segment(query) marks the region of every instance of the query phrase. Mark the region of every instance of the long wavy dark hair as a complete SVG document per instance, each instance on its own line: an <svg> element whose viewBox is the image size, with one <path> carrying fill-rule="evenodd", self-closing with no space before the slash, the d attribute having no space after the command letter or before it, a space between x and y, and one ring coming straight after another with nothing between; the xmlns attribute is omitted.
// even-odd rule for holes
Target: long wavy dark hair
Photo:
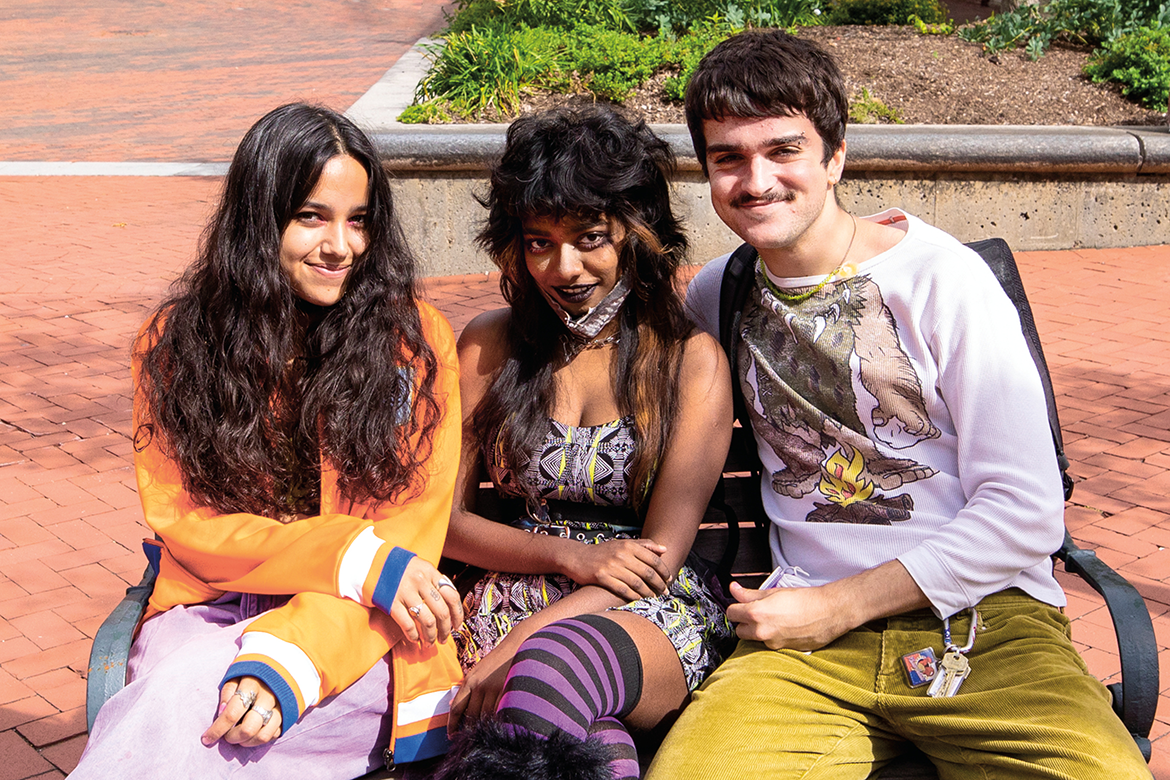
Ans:
<svg viewBox="0 0 1170 780"><path fill-rule="evenodd" d="M492 174L489 193L482 203L490 212L477 240L502 270L501 290L512 310L507 331L509 355L472 416L466 436L490 436L505 461L522 469L547 432L547 417L555 402L554 371L563 363L568 333L540 292L526 266L522 225L527 218L614 220L624 228L625 236L619 247L619 272L632 289L618 315L620 339L611 379L620 411L633 417L638 449L631 467L631 498L635 508L644 509L656 469L669 440L678 406L678 379L685 339L693 332L675 285L674 276L688 245L670 205L668 176L675 170L672 150L642 122L632 123L608 108L561 109L517 119L508 129L505 153Z"/></svg>
<svg viewBox="0 0 1170 780"><path fill-rule="evenodd" d="M232 159L217 212L202 235L198 257L159 308L135 348L141 364L136 448L146 447L153 438L179 466L185 488L194 501L225 513L241 511L280 519L319 505L319 471L322 458L336 470L341 495L354 500L389 500L422 487L422 471L441 412L433 391L437 367L435 354L424 338L416 301L415 265L394 214L388 180L371 141L343 115L321 107L291 103L271 111L248 131ZM278 262L283 231L313 191L327 161L343 154L361 163L369 178L365 224L367 249L355 259L338 304L320 309L299 299ZM315 496L290 498L307 480L318 490Z"/></svg>

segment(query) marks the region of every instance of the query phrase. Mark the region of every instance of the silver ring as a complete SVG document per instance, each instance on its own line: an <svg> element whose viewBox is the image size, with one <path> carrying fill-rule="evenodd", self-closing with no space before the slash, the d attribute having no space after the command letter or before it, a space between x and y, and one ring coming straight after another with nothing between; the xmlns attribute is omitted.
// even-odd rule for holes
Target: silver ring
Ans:
<svg viewBox="0 0 1170 780"><path fill-rule="evenodd" d="M422 605L420 604L413 607L410 607L408 611L417 618L420 616L422 609Z"/></svg>
<svg viewBox="0 0 1170 780"><path fill-rule="evenodd" d="M239 697L245 706L245 711L252 709L252 708L257 696L257 691L246 691L242 693L237 689L233 695Z"/></svg>
<svg viewBox="0 0 1170 780"><path fill-rule="evenodd" d="M436 587L440 588L445 587L449 587L453 589L457 589L455 585L451 579L446 576L441 576Z"/></svg>
<svg viewBox="0 0 1170 780"><path fill-rule="evenodd" d="M262 725L265 726L269 723L274 713L274 709L268 709L255 705L251 707L251 711L261 716L262 720Z"/></svg>

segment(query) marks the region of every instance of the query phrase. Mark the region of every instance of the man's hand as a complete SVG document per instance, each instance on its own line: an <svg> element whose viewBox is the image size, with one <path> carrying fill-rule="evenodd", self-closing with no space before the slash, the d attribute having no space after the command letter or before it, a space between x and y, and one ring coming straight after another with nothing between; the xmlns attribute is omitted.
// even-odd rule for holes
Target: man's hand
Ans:
<svg viewBox="0 0 1170 780"><path fill-rule="evenodd" d="M738 601L727 609L727 617L736 625L739 638L763 642L769 649L792 649L806 651L818 649L867 621L929 606L930 602L902 564L895 559L879 566L822 586L760 590L747 589L733 582L730 593Z"/></svg>
<svg viewBox="0 0 1170 780"><path fill-rule="evenodd" d="M843 611L824 587L782 588L759 590L745 588L736 583L731 584L731 595L738 601L727 609L727 616L736 626L736 632L739 638L763 642L770 649L814 650L824 646L852 628L843 617Z"/></svg>

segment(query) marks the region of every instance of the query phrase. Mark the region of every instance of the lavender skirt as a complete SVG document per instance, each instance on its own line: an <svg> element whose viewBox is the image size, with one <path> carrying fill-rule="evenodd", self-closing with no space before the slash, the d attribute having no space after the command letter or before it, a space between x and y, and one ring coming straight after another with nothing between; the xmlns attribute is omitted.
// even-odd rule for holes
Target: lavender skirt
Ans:
<svg viewBox="0 0 1170 780"><path fill-rule="evenodd" d="M347 690L308 709L297 722L270 744L246 749L222 741L206 748L199 739L213 721L218 704L219 682L238 651L241 633L251 619L238 598L209 604L175 608L146 621L132 647L128 663L130 683L101 708L80 761L70 778L104 780L154 779L171 777L210 778L339 778L350 780L382 766L382 749L390 742L389 698L391 682L388 658L384 658Z"/></svg>

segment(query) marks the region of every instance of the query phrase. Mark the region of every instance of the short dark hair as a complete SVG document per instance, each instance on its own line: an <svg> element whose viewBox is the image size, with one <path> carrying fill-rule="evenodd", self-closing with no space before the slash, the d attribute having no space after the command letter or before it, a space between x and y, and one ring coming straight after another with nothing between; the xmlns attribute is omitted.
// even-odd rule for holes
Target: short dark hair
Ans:
<svg viewBox="0 0 1170 780"><path fill-rule="evenodd" d="M830 55L813 42L803 40L777 29L753 29L735 35L721 42L702 59L688 86L685 99L686 120L698 160L705 176L707 172L704 120L721 121L729 117L746 118L805 115L814 126L824 145L824 164L828 162L844 141L848 106L843 76Z"/></svg>

